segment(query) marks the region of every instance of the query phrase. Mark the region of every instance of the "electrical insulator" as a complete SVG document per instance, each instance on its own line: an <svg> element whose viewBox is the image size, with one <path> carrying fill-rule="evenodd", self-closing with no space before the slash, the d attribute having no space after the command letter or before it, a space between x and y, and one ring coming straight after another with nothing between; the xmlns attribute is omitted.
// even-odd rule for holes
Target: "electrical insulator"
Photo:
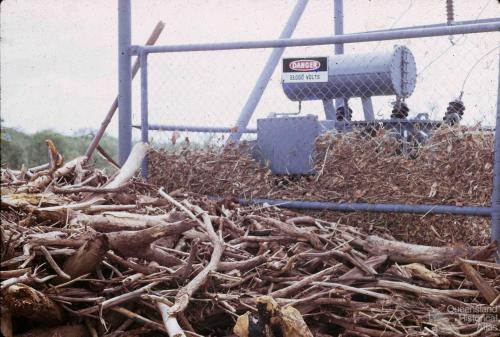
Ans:
<svg viewBox="0 0 500 337"><path fill-rule="evenodd" d="M454 4L453 0L446 0L446 8L447 20L447 24L449 25L454 23Z"/></svg>
<svg viewBox="0 0 500 337"><path fill-rule="evenodd" d="M340 106L340 107L336 109L336 117L337 121L350 121L352 118L352 109L349 107L347 107L347 110L344 106Z"/></svg>
<svg viewBox="0 0 500 337"><path fill-rule="evenodd" d="M393 105L392 114L391 113L391 118L396 119L404 119L408 117L409 112L409 108L405 102L400 101L396 101Z"/></svg>
<svg viewBox="0 0 500 337"><path fill-rule="evenodd" d="M463 102L461 100L457 99L458 100L450 101L444 116L443 119L447 124L452 125L458 124L462 118L465 110L465 106Z"/></svg>

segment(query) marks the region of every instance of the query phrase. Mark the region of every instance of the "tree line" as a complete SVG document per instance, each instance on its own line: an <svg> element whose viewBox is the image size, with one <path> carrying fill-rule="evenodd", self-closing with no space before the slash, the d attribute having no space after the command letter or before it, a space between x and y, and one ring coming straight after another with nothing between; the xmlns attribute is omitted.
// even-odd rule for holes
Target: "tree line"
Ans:
<svg viewBox="0 0 500 337"><path fill-rule="evenodd" d="M78 156L84 155L86 149L93 137L93 134L87 130L79 132L70 136L64 135L54 131L48 130L39 131L33 134L29 134L13 128L6 128L2 127L0 144L1 152L1 164L4 169L6 167L18 169L24 164L28 167L32 167L48 162L48 154L45 140L49 139L54 142L58 150L64 157L66 162ZM117 139L106 134L101 140L100 145L114 158L116 158L117 148ZM107 162L99 156L94 156L96 167L107 167Z"/></svg>

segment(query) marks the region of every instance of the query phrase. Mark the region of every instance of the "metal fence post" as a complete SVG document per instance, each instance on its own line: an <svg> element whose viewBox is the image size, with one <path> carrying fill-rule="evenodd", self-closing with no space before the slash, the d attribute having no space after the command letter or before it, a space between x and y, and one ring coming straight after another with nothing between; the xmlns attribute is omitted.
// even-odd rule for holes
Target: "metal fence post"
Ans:
<svg viewBox="0 0 500 337"><path fill-rule="evenodd" d="M493 179L492 198L492 212L491 235L492 241L496 241L500 242L500 52L499 55L499 70L498 81L497 104L496 121L495 130L494 153ZM500 256L497 256L497 260L500 259Z"/></svg>
<svg viewBox="0 0 500 337"><path fill-rule="evenodd" d="M365 120L370 121L374 121L375 119L375 117L371 97L361 97L361 100L364 114Z"/></svg>
<svg viewBox="0 0 500 337"><path fill-rule="evenodd" d="M147 52L141 51L139 55L141 74L141 141L144 143L149 143L149 134L148 111L148 68L147 61L148 63ZM142 177L147 178L148 176L148 157L146 156L142 163L141 168Z"/></svg>
<svg viewBox="0 0 500 337"><path fill-rule="evenodd" d="M239 117L235 125L236 131L230 135L228 141L233 143L237 141L241 138L242 134L241 130L246 128L251 118L276 67L277 66L284 51L284 48L274 48L265 65L252 91L240 113ZM298 22L306 7L308 0L298 0L279 38L280 39L286 39L290 38L297 25Z"/></svg>
<svg viewBox="0 0 500 337"><path fill-rule="evenodd" d="M323 106L325 114L325 119L328 120L335 120L336 118L336 111L335 106L333 102L333 100L323 100Z"/></svg>
<svg viewBox="0 0 500 337"><path fill-rule="evenodd" d="M132 80L131 67L131 55L130 51L131 41L131 0L118 0L118 60L119 84L118 89L119 95L118 99L119 119L119 128L118 130L119 146L118 150L119 154L119 164L122 165L126 160L131 150L132 144L131 113L131 92L132 88L131 84Z"/></svg>
<svg viewBox="0 0 500 337"><path fill-rule="evenodd" d="M336 36L344 34L344 19L343 0L334 0L334 35ZM343 54L344 52L344 44L340 43L336 43L334 46L334 50L336 55ZM335 99L335 109L341 106L345 105L344 99ZM332 119L336 119L336 111L335 114Z"/></svg>

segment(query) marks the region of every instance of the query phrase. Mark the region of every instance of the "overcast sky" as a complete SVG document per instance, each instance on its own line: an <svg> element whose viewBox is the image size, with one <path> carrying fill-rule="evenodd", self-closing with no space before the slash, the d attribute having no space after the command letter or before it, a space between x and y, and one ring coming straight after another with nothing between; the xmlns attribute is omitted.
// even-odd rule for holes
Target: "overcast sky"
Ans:
<svg viewBox="0 0 500 337"><path fill-rule="evenodd" d="M69 134L80 129L98 127L117 91L117 0L8 0L1 3L1 112L5 125L31 132L43 129L52 129ZM150 55L150 122L200 125L233 125L270 51L265 50ZM419 75L415 92L408 101L413 113L430 112L440 119L448 102L457 96L470 69L476 64L465 86L466 122L492 124L495 107L498 72L498 49L483 57L487 53L500 44L500 33L454 37L452 41L447 37L346 45L346 53L391 49L394 44L406 44L415 56ZM295 3L291 0L274 1L264 0L174 0L168 1L132 0L133 17L132 36L134 44L143 44L158 20L164 20L166 27L157 44L271 39L277 38ZM345 0L345 33L442 22L446 20L444 0ZM326 36L333 33L333 0L311 0L293 36L298 37ZM298 105L287 100L280 88L280 72L277 68L253 119L275 112L294 112ZM496 0L455 0L456 20L500 17L500 6ZM333 50L332 46L289 48L284 56L327 55ZM380 117L388 117L391 97L373 99L375 110ZM322 115L321 104L312 102L303 105L304 112ZM134 83L134 122L138 121L139 87ZM362 118L360 104L354 99L352 103L356 118ZM115 118L108 130L116 136L117 122Z"/></svg>

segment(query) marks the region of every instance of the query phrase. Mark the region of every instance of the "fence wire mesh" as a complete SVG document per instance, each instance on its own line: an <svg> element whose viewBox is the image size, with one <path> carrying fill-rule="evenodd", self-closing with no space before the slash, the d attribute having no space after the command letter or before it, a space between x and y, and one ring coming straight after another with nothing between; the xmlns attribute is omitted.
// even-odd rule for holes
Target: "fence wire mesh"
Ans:
<svg viewBox="0 0 500 337"><path fill-rule="evenodd" d="M479 125L489 127L494 125L496 108L498 53L497 33L478 34L352 44L346 44L341 70L348 73L338 75L338 81L335 86L327 86L323 83L295 84L296 88L287 96L283 89L281 60L271 77L250 122L249 127L255 128L257 119L266 117L273 113L298 113L301 98L301 115L312 114L324 120L325 111L321 97L339 97L339 92L350 98L348 102L353 121L365 119L360 97L362 93L372 97L375 119L390 119L396 98L395 94L378 96L378 94L396 93L394 86L401 76L398 67L399 61L395 59L395 46L406 46L415 60L416 68L410 70L409 81L416 81L414 88L410 85L410 96L404 100L409 109L408 117L412 118L422 113L426 113L431 120L442 120L451 101L459 99L464 103L465 109L461 123L470 126ZM270 53L270 49L254 49L252 50L193 52L164 54L149 55L149 124L233 127ZM332 55L332 46L287 47L282 58L307 58L321 56L331 56L334 60L339 58ZM153 138L161 141L164 137L171 138L171 134L152 134ZM140 118L135 114L137 125ZM363 58L358 55L369 55Z"/></svg>
<svg viewBox="0 0 500 337"><path fill-rule="evenodd" d="M156 54L149 56L149 115L151 124L233 126L270 54L271 49L254 49L250 50ZM432 120L442 119L449 102L461 96L466 108L462 123L468 125L482 124L490 126L494 124L496 90L495 86L498 54L498 33L477 34L348 44L344 46L345 54L392 52L394 45L403 45L409 48L416 61L416 86L414 92L406 101L410 109L410 117L422 112L427 113ZM422 1L397 1L382 5L370 2L345 3L344 16L345 33L431 24L446 21L445 3ZM215 30L201 31L199 35L213 40L275 38L281 29L294 3L285 1L281 3L267 4L265 12L258 3L252 5L248 16L242 17L236 7L223 8L228 17L204 18L204 23ZM289 100L283 92L281 81L281 61L269 81L250 123L250 127L255 127L257 118L267 117L270 113L292 113L298 111L298 103ZM333 29L333 1L316 1L309 3L295 31L294 36L314 36L331 34ZM456 0L454 15L455 21L480 19L498 14L497 7L488 0L473 2ZM332 56L334 46L312 46L306 47L286 48L283 57ZM395 95L372 97L375 115L377 119L390 117ZM324 119L324 109L321 101L305 101L302 105L302 114L314 114ZM364 119L360 98L349 99L349 106L352 110L352 120ZM203 8L191 14L192 20L199 20L204 10L209 10L212 4L206 3ZM371 76L354 86L366 92L365 85L375 78ZM172 138L170 133L152 134L154 139L162 140ZM139 95L134 98L137 124L139 120ZM169 35L165 43L187 43ZM168 17L169 21L178 22L180 33L185 24ZM262 31L266 26L269 31L268 36ZM354 80L351 75L346 81Z"/></svg>

